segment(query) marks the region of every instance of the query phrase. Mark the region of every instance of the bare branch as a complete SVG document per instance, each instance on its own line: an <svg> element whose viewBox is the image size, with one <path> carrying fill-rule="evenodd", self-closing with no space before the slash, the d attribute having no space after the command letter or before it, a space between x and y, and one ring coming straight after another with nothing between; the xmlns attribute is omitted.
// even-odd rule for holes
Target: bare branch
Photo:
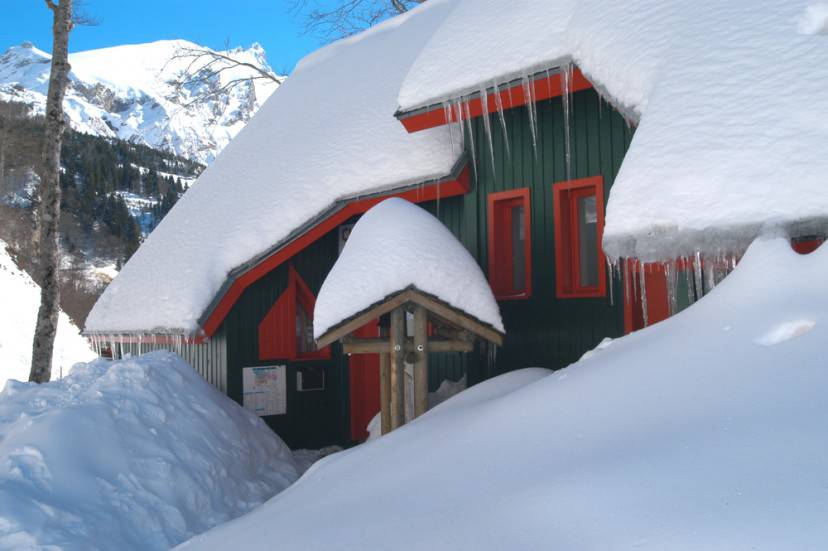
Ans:
<svg viewBox="0 0 828 551"><path fill-rule="evenodd" d="M355 34L384 20L408 11L426 0L342 0L332 5L320 5L317 1L309 0L294 0L290 10L295 15L305 19L305 33L317 35L325 41L331 41Z"/></svg>

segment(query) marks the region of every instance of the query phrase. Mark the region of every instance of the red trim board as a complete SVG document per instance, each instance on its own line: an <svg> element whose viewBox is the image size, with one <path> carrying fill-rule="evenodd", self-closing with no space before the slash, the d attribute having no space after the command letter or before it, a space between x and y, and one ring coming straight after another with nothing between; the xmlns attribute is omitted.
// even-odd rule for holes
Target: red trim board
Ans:
<svg viewBox="0 0 828 551"><path fill-rule="evenodd" d="M526 105L532 98L535 102L560 96L564 93L561 73L555 73L547 76L543 75L530 82L530 95L525 94L522 83L496 92L488 93L486 104L488 114L497 112L498 101L495 97L496 94L500 96L499 102L504 110ZM479 95L461 102L460 116L452 109L447 111L441 105L427 110L398 114L398 118L408 132L412 133L448 124L469 118L476 118L483 114L483 101ZM570 92L575 92L592 88L592 83L583 75L579 69L574 68L571 74Z"/></svg>

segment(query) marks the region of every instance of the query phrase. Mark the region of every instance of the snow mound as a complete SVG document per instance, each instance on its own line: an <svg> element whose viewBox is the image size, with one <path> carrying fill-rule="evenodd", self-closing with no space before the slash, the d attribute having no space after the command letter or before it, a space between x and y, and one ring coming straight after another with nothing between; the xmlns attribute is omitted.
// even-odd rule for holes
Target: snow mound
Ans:
<svg viewBox="0 0 828 551"><path fill-rule="evenodd" d="M606 215L604 250L610 255L664 260L701 251L715 254L722 248L741 253L767 222L799 232L825 230L828 217L828 123L828 48L825 41L827 5L806 0L643 0L631 3L600 0L457 0L455 8L421 51L401 87L398 98L400 109L409 110L442 102L574 61L597 88L639 126L612 188Z"/></svg>
<svg viewBox="0 0 828 551"><path fill-rule="evenodd" d="M798 22L798 32L805 35L828 34L828 3L820 3L808 6L803 13Z"/></svg>
<svg viewBox="0 0 828 551"><path fill-rule="evenodd" d="M772 346L790 340L808 333L815 328L816 323L810 320L798 320L780 323L765 334L755 340L757 343L767 346Z"/></svg>
<svg viewBox="0 0 828 551"><path fill-rule="evenodd" d="M201 317L232 270L286 241L293 231L333 206L337 200L370 192L402 187L449 176L462 154L455 135L453 148L448 128L439 128L410 136L393 116L398 89L407 69L429 35L447 13L446 3L437 1L430 10L416 10L324 48L305 58L250 122L205 171L137 251L93 308L86 323L86 331L115 332L165 330L196 331Z"/></svg>
<svg viewBox="0 0 828 551"><path fill-rule="evenodd" d="M135 359L118 361L99 360L76 366L66 378L46 384L8 382L0 400L0 548L121 549L166 549L185 539L250 510L293 482L298 475L289 449L256 417L250 414L201 379L196 372L173 353L155 352Z"/></svg>
<svg viewBox="0 0 828 551"><path fill-rule="evenodd" d="M499 550L504 549L789 549L814 550L828 548L826 466L828 458L825 346L828 336L828 246L800 257L784 238L755 241L736 270L699 302L668 320L612 342L589 357L552 376L520 371L473 386L392 434L321 461L298 484L250 514L192 540L186 549L265 549L278 538L280 549L327 550L334 541L339 549L382 549L390 544L399 549ZM768 328L790 320L812 320L813 330L796 338L796 346L761 346L753 341Z"/></svg>
<svg viewBox="0 0 828 551"><path fill-rule="evenodd" d="M314 337L319 338L332 327L391 295L412 286L434 296L500 331L504 330L498 307L487 281L476 261L466 249L442 223L423 209L403 199L391 198L375 205L356 223L340 256L325 280L318 294L314 312Z"/></svg>
<svg viewBox="0 0 828 551"><path fill-rule="evenodd" d="M18 268L7 252L6 243L0 240L0 389L7 379L28 380L31 364L32 343L40 301L40 288L29 275ZM65 313L61 312L59 320L52 363L52 379L68 372L74 363L92 360L95 356L86 339L80 335L78 329Z"/></svg>

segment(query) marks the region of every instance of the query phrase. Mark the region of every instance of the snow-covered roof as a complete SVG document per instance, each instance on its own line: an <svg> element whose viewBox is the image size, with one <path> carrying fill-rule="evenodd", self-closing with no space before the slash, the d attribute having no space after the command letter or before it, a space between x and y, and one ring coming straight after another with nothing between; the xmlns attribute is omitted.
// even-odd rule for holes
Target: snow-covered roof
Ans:
<svg viewBox="0 0 828 551"><path fill-rule="evenodd" d="M435 296L450 305L502 332L504 330L497 303L485 277L472 255L440 221L421 208L403 199L390 198L373 207L355 225L341 254L322 285L314 309L314 337L319 338L331 328L398 292L411 287Z"/></svg>
<svg viewBox="0 0 828 551"><path fill-rule="evenodd" d="M393 116L398 89L410 65L435 27L442 21L451 4L437 0L429 9L419 9L380 25L363 34L330 45L305 58L287 80L190 189L124 267L93 308L86 322L87 332L196 331L199 320L232 270L283 241L296 229L343 198L379 190L392 189L449 175L463 153L458 145L453 146L447 127L410 136Z"/></svg>
<svg viewBox="0 0 828 551"><path fill-rule="evenodd" d="M415 110L571 61L626 115L638 120L638 128L610 195L603 246L610 256L669 257L698 249L743 248L765 223L788 226L817 221L822 225L828 216L828 60L828 6L808 0L744 0L722 1L646 0L633 3L601 0L461 0L423 49L401 87L398 100L401 111Z"/></svg>

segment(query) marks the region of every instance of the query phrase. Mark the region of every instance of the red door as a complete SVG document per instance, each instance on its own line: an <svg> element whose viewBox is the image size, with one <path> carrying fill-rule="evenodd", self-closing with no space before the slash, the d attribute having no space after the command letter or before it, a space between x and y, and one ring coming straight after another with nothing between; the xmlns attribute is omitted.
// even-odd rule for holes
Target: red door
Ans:
<svg viewBox="0 0 828 551"><path fill-rule="evenodd" d="M351 438L356 441L364 441L368 435L366 428L371 419L380 411L380 404L379 356L375 354L355 354L349 358ZM356 332L356 336L362 338L375 338L379 336L379 330L376 320L366 325Z"/></svg>

